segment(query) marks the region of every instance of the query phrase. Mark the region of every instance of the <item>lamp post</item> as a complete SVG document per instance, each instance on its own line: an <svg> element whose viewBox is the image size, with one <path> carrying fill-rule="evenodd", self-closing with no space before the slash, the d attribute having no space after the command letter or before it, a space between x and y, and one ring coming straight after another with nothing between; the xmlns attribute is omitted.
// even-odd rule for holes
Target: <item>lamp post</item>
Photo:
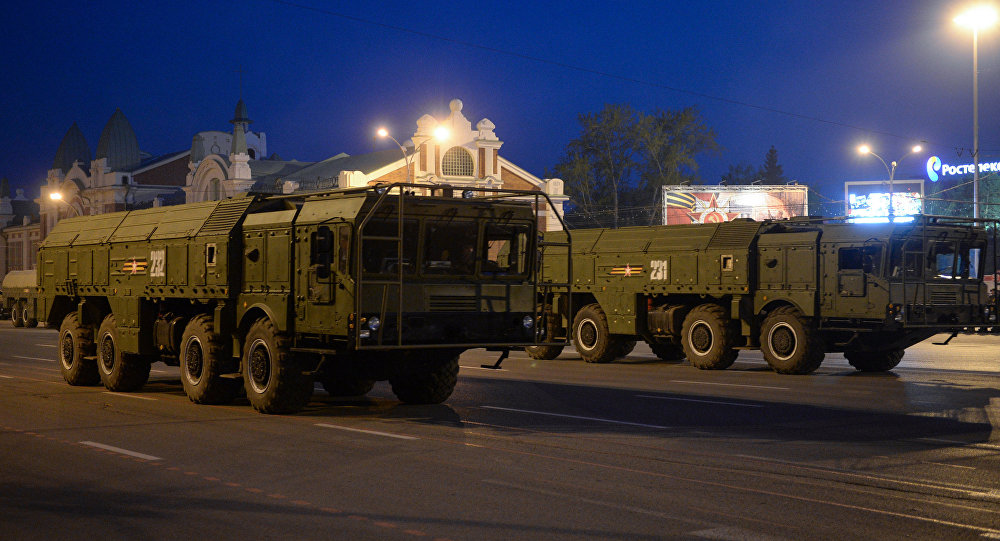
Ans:
<svg viewBox="0 0 1000 541"><path fill-rule="evenodd" d="M978 32L995 24L997 20L997 12L992 6L980 5L971 8L954 18L954 22L973 31L973 155L974 161L973 184L973 191L974 219L978 219L980 215L979 188L979 136L978 113Z"/></svg>
<svg viewBox="0 0 1000 541"><path fill-rule="evenodd" d="M888 212L888 218L890 223L894 223L893 191L894 185L894 174L899 161L911 154L915 154L922 151L922 147L918 145L913 146L910 151L899 158L898 160L888 163L880 156L876 153L872 151L868 145L862 145L858 147L859 153L863 155L869 154L874 156L882 162L889 174L889 189Z"/></svg>
<svg viewBox="0 0 1000 541"><path fill-rule="evenodd" d="M65 203L68 207L74 211L77 216L83 215L81 211L77 210L70 202L64 200L62 192L57 191L53 191L55 192L50 192L49 197L52 201L57 202L61 202ZM77 196L86 201L88 206L92 212L92 201L87 197L81 194L77 194Z"/></svg>
<svg viewBox="0 0 1000 541"><path fill-rule="evenodd" d="M406 182L411 184L410 161L410 156L406 151L405 147L395 138L390 134L386 128L380 127L376 132L379 137L391 139L399 148L403 156L406 169ZM439 126L434 129L433 138L438 141L446 141L450 135L448 129L443 126ZM418 144L414 140L414 150Z"/></svg>

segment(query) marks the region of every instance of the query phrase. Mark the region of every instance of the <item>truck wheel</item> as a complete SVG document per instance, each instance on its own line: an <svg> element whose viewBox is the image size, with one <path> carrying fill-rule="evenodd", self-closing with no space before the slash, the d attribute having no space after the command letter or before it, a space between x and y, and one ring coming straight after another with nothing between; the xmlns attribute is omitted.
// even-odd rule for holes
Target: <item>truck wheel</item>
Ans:
<svg viewBox="0 0 1000 541"><path fill-rule="evenodd" d="M619 353L621 347L620 338L610 335L605 314L598 304L591 304L581 308L574 319L573 343L583 359L589 363L605 363L613 361Z"/></svg>
<svg viewBox="0 0 1000 541"><path fill-rule="evenodd" d="M74 386L85 386L96 385L100 380L95 360L84 358L94 354L93 328L80 324L77 312L68 313L60 327L60 336L58 346L61 373L67 383Z"/></svg>
<svg viewBox="0 0 1000 541"><path fill-rule="evenodd" d="M685 356L696 368L710 370L721 370L731 366L739 353L734 348L739 332L737 327L730 319L723 308L714 304L703 304L692 309L685 318L682 328L682 347Z"/></svg>
<svg viewBox="0 0 1000 541"><path fill-rule="evenodd" d="M25 327L30 328L34 328L38 326L38 320L34 316L33 312L29 306L25 305L22 312L22 318Z"/></svg>
<svg viewBox="0 0 1000 541"><path fill-rule="evenodd" d="M22 306L20 302L15 302L11 309L11 316L12 322L14 327L24 327L23 312Z"/></svg>
<svg viewBox="0 0 1000 541"><path fill-rule="evenodd" d="M784 374L808 374L817 369L823 361L824 355L822 340L814 324L797 309L788 305L773 310L765 319L761 327L760 346L764 358L774 371Z"/></svg>
<svg viewBox="0 0 1000 541"><path fill-rule="evenodd" d="M185 392L191 401L200 404L226 404L232 402L240 392L241 382L237 379L220 377L224 374L236 372L238 368L231 355L225 339L214 331L214 321L209 315L201 314L191 319L186 326L181 339L180 365L181 379Z"/></svg>
<svg viewBox="0 0 1000 541"><path fill-rule="evenodd" d="M866 372L883 372L891 370L898 365L905 353L903 349L894 349L890 350L866 351L853 350L855 351L846 351L844 355L852 366L859 371Z"/></svg>
<svg viewBox="0 0 1000 541"><path fill-rule="evenodd" d="M126 392L138 390L148 381L150 370L150 362L146 359L139 355L122 352L120 346L120 339L114 314L109 314L103 321L98 331L97 346L97 368L101 381L108 390L116 392Z"/></svg>
<svg viewBox="0 0 1000 541"><path fill-rule="evenodd" d="M684 353L682 348L675 344L667 342L662 343L653 343L649 344L652 351L657 357L664 361L679 361L684 359Z"/></svg>
<svg viewBox="0 0 1000 541"><path fill-rule="evenodd" d="M459 356L455 355L443 362L428 363L429 368L421 373L411 374L395 377L389 379L393 392L400 401L409 404L437 404L445 401L452 393L456 385L459 368L458 362Z"/></svg>
<svg viewBox="0 0 1000 541"><path fill-rule="evenodd" d="M530 346L525 348L526 353L532 358L538 360L551 360L557 358L562 352L564 348L563 346Z"/></svg>
<svg viewBox="0 0 1000 541"><path fill-rule="evenodd" d="M258 412L272 414L294 413L301 410L309 403L313 389L313 379L305 374L300 363L292 355L289 349L290 341L284 334L278 332L269 318L260 318L251 326L244 341L243 366L244 388L251 404Z"/></svg>

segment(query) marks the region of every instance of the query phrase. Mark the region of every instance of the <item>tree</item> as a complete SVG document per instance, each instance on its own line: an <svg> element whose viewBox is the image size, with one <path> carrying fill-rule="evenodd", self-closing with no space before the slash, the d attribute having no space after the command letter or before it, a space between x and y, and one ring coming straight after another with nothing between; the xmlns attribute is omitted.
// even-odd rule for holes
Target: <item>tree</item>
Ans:
<svg viewBox="0 0 1000 541"><path fill-rule="evenodd" d="M754 167L749 163L745 162L737 165L730 165L727 173L720 179L720 183L724 183L730 185L747 185L751 184L760 178L758 174L759 169Z"/></svg>
<svg viewBox="0 0 1000 541"><path fill-rule="evenodd" d="M567 194L571 197L577 209L592 219L605 208L611 208L614 227L618 226L619 201L622 194L631 190L629 184L634 182L636 144L634 134L636 112L629 105L606 105L601 112L580 114L578 118L581 126L581 135L569 142L566 155L556 167L557 174L564 180Z"/></svg>
<svg viewBox="0 0 1000 541"><path fill-rule="evenodd" d="M627 104L606 105L601 112L580 114L578 118L581 126L581 134L569 142L565 155L555 167L555 173L565 181L566 191L573 203L569 212L579 213L589 224L616 227L620 225L647 222L650 216L659 216L657 205L661 186L695 180L698 167L696 156L702 152L718 150L714 132L703 124L696 109L686 108L679 111L658 110L649 115L637 111ZM623 217L621 211L627 208L639 212Z"/></svg>
<svg viewBox="0 0 1000 541"><path fill-rule="evenodd" d="M772 145L766 155L764 164L759 171L759 176L763 181L764 184L785 184L788 180L784 175L782 166L778 164L777 149Z"/></svg>

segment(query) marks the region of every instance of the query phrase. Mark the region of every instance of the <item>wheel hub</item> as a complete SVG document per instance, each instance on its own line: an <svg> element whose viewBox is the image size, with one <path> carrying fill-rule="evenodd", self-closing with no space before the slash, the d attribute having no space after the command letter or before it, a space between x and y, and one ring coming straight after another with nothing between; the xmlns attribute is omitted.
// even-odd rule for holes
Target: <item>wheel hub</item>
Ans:
<svg viewBox="0 0 1000 541"><path fill-rule="evenodd" d="M114 341L110 336L106 336L102 341L101 348L101 363L107 374L113 370L115 362L115 346Z"/></svg>
<svg viewBox="0 0 1000 541"><path fill-rule="evenodd" d="M585 321L581 324L579 333L580 335L580 343L587 349L592 349L596 346L597 338L597 332L596 327L591 321Z"/></svg>
<svg viewBox="0 0 1000 541"><path fill-rule="evenodd" d="M702 354L706 353L711 349L713 341L713 334L711 328L703 322L699 322L694 325L690 333L690 343L694 350Z"/></svg>
<svg viewBox="0 0 1000 541"><path fill-rule="evenodd" d="M771 332L770 344L773 352L778 356L784 359L790 356L794 353L796 346L796 338L793 330L786 326L782 325L774 328Z"/></svg>
<svg viewBox="0 0 1000 541"><path fill-rule="evenodd" d="M73 364L74 354L74 342L72 334L67 331L63 336L60 345L60 361L66 369L71 369Z"/></svg>
<svg viewBox="0 0 1000 541"><path fill-rule="evenodd" d="M255 345L249 357L249 365L250 377L255 390L262 392L265 390L269 380L270 372L270 359L266 348L261 345Z"/></svg>
<svg viewBox="0 0 1000 541"><path fill-rule="evenodd" d="M185 369L190 381L195 382L199 381L201 377L203 369L203 355L200 343L196 340L190 340L185 353Z"/></svg>

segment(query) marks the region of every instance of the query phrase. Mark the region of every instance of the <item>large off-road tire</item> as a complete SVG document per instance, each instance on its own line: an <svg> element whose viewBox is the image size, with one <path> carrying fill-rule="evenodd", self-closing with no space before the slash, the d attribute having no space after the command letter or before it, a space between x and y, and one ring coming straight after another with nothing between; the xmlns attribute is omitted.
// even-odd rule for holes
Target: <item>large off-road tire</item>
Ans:
<svg viewBox="0 0 1000 541"><path fill-rule="evenodd" d="M328 394L332 396L362 396L371 391L376 381L370 379L366 379L349 372L341 371L332 371L323 375L321 379L321 383Z"/></svg>
<svg viewBox="0 0 1000 541"><path fill-rule="evenodd" d="M433 359L415 359L416 362L426 365L427 369L389 378L393 392L400 401L409 404L437 404L445 401L452 393L456 385L459 370L458 355L454 354L449 358L443 360Z"/></svg>
<svg viewBox="0 0 1000 541"><path fill-rule="evenodd" d="M182 335L179 364L182 384L186 394L192 402L200 404L226 404L231 402L238 396L242 386L239 379L222 377L223 374L231 374L238 371L238 363L231 355L231 341L215 332L213 318L206 314L200 314L191 319L186 326Z"/></svg>
<svg viewBox="0 0 1000 541"><path fill-rule="evenodd" d="M891 370L897 366L903 357L905 353L903 349L892 349L890 350L866 351L846 351L844 355L851 365L859 371L866 372L883 372Z"/></svg>
<svg viewBox="0 0 1000 541"><path fill-rule="evenodd" d="M34 316L34 312L33 308L26 304L24 304L22 312L22 319L26 328L34 328L38 326L38 320Z"/></svg>
<svg viewBox="0 0 1000 541"><path fill-rule="evenodd" d="M252 406L261 413L276 414L293 413L301 410L309 403L313 390L313 378L305 374L301 362L292 355L289 349L290 341L288 337L278 332L271 320L267 318L261 318L252 324L244 340L242 364L244 384L247 396Z"/></svg>
<svg viewBox="0 0 1000 541"><path fill-rule="evenodd" d="M653 353L659 358L664 361L679 361L684 359L684 352L681 346L667 342L661 343L651 343L649 346Z"/></svg>
<svg viewBox="0 0 1000 541"><path fill-rule="evenodd" d="M610 334L605 313L598 304L591 304L581 308L574 319L573 328L573 343L581 357L588 363L609 363L619 356L624 338L619 335Z"/></svg>
<svg viewBox="0 0 1000 541"><path fill-rule="evenodd" d="M24 327L23 308L21 302L15 302L11 308L11 316L12 322L14 327Z"/></svg>
<svg viewBox="0 0 1000 541"><path fill-rule="evenodd" d="M149 360L139 355L122 352L120 346L120 338L116 324L116 320L114 314L109 314L104 319L98 331L96 342L97 354L97 368L101 381L108 390L118 392L126 392L138 390L148 381L150 370L150 364Z"/></svg>
<svg viewBox="0 0 1000 541"><path fill-rule="evenodd" d="M94 355L93 328L80 324L77 312L73 311L66 315L60 327L58 349L61 373L67 383L74 386L87 386L99 384L100 380L95 359L85 359L85 357Z"/></svg>
<svg viewBox="0 0 1000 541"><path fill-rule="evenodd" d="M784 374L807 374L816 370L822 362L825 354L822 339L812 320L806 317L796 308L789 306L775 308L765 319L761 327L760 346L764 359L774 371Z"/></svg>
<svg viewBox="0 0 1000 541"><path fill-rule="evenodd" d="M531 346L524 348L529 357L538 360L551 360L557 358L562 352L565 346Z"/></svg>
<svg viewBox="0 0 1000 541"><path fill-rule="evenodd" d="M682 325L682 348L685 356L696 368L708 370L718 370L725 369L732 365L739 353L734 347L739 337L739 329L736 323L732 321L721 306L714 304L704 304L696 307L689 312Z"/></svg>

